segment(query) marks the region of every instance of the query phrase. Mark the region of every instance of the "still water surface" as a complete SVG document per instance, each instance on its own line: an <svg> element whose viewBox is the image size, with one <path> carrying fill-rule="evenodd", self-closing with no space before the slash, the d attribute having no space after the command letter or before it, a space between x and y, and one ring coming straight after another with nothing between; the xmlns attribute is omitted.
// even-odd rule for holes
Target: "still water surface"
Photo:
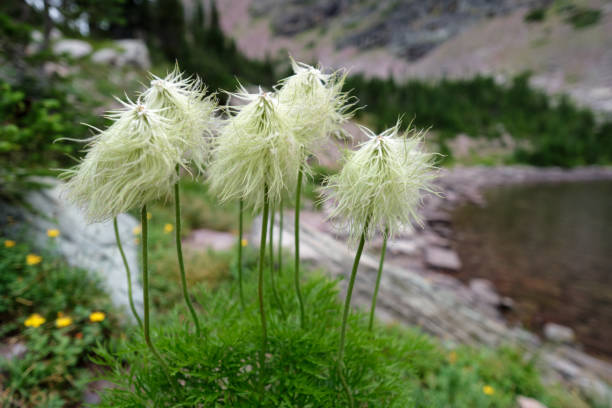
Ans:
<svg viewBox="0 0 612 408"><path fill-rule="evenodd" d="M509 315L510 320L517 320L535 330L540 330L545 322L554 322L572 327L576 331L579 341L588 352L612 359L612 182L592 182L545 184L522 186L505 186L489 190L486 195L487 203L485 208L470 204L460 207L454 212L453 221L457 239L457 248L464 266L458 277L463 280L479 277L491 280L499 292L514 299L516 307Z"/></svg>

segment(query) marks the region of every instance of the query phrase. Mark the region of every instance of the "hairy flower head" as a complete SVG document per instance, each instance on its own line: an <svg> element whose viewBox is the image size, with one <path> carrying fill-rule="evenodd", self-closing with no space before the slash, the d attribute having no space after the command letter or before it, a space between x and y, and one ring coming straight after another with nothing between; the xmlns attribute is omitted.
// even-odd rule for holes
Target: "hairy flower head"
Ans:
<svg viewBox="0 0 612 408"><path fill-rule="evenodd" d="M329 218L339 221L348 230L351 242L356 242L364 231L369 238L377 231L388 230L390 235L413 222L421 223L417 210L421 200L421 192L434 192L431 181L435 176L432 154L425 153L421 149L423 134L418 132L410 131L401 134L399 121L395 126L377 135L365 127L361 128L370 139L360 145L358 150L350 152L342 170L337 174L330 177L325 188L326 198L334 206Z"/></svg>
<svg viewBox="0 0 612 408"><path fill-rule="evenodd" d="M99 222L109 219L134 208L139 208L151 201L169 195L177 178L174 166L181 161L182 152L172 134L168 132L168 121L160 115L158 110L151 109L141 101L134 103L122 102L123 109L111 112L110 118L115 122L104 131L100 131L90 140L85 158L74 168L64 172L62 176L68 179L65 188L67 199L82 208L90 222Z"/></svg>
<svg viewBox="0 0 612 408"><path fill-rule="evenodd" d="M310 66L291 59L292 67L294 71L293 75L281 81L281 87L278 92L281 111L292 124L294 136L305 148L306 152L310 152L317 142L331 134L340 132L342 124L352 116L351 109L354 103L346 92L341 92L347 73L339 71L329 74L323 73L322 68Z"/></svg>
<svg viewBox="0 0 612 408"><path fill-rule="evenodd" d="M209 177L211 189L223 201L238 199L243 199L245 204L257 210L263 206L265 188L267 188L269 201L274 204L279 201L282 193L295 185L299 166L300 146L291 135L291 128L279 111L279 102L275 93L261 91L256 94L249 94L242 87L239 92L231 95L247 103L233 109L234 115L229 119L216 138L211 163L209 169Z"/></svg>
<svg viewBox="0 0 612 408"><path fill-rule="evenodd" d="M168 132L175 133L177 137L173 138L182 154L181 166L186 167L190 161L198 171L202 172L208 151L208 138L212 133L215 123L213 114L216 108L216 101L213 95L206 97L206 88L198 77L187 77L176 68L163 78L151 74L150 88L142 94L141 98L148 107L155 110L168 121Z"/></svg>

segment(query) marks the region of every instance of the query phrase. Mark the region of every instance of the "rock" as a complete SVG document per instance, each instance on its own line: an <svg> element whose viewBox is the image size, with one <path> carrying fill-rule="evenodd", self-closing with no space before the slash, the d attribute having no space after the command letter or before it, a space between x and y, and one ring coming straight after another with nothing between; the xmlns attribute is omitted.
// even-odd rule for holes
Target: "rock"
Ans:
<svg viewBox="0 0 612 408"><path fill-rule="evenodd" d="M92 52L92 46L88 42L80 40L72 39L63 39L56 42L53 46L53 50L54 54L59 55L66 54L73 58L80 58L84 57L88 55Z"/></svg>
<svg viewBox="0 0 612 408"><path fill-rule="evenodd" d="M515 304L513 299L509 297L502 297L500 300L499 304L497 305L500 310L503 311L509 311L513 309L514 309Z"/></svg>
<svg viewBox="0 0 612 408"><path fill-rule="evenodd" d="M418 249L416 244L413 240L401 239L396 240L389 240L387 244L387 249L389 253L396 255L416 255Z"/></svg>
<svg viewBox="0 0 612 408"><path fill-rule="evenodd" d="M517 402L518 408L547 408L545 405L538 401L534 399L528 397L522 396L517 397Z"/></svg>
<svg viewBox="0 0 612 408"><path fill-rule="evenodd" d="M92 61L101 64L106 64L121 67L126 65L130 65L145 69L150 67L150 61L148 49L146 45L142 40L136 39L125 39L123 40L116 41L116 47L103 48L95 52L91 57Z"/></svg>
<svg viewBox="0 0 612 408"><path fill-rule="evenodd" d="M137 39L123 39L116 42L117 44L123 51L122 61L124 65L130 64L142 68L149 68L151 64L148 49L144 41Z"/></svg>
<svg viewBox="0 0 612 408"><path fill-rule="evenodd" d="M0 356L9 361L15 359L21 359L25 355L27 351L27 347L23 342L17 341L13 341L6 344L0 345Z"/></svg>
<svg viewBox="0 0 612 408"><path fill-rule="evenodd" d="M29 192L25 197L26 207L15 207L0 203L0 212L9 215L25 224L29 235L35 247L57 251L70 265L84 269L100 278L115 305L124 308L126 315L133 318L128 308L128 288L125 270L115 239L112 221L88 225L82 211L61 198L62 182L52 178L36 179L49 187ZM119 231L127 260L131 270L134 300L137 309L141 311L143 304L141 287L137 279L139 269L137 251L132 231L139 223L131 215L121 214L118 218ZM51 242L47 235L47 229L59 229L60 235ZM15 230L21 227L18 223Z"/></svg>
<svg viewBox="0 0 612 408"><path fill-rule="evenodd" d="M236 243L237 237L233 234L228 232L224 232L207 229L199 229L192 231L191 235L185 240L185 245L195 248L210 248L219 251L230 250Z"/></svg>
<svg viewBox="0 0 612 408"><path fill-rule="evenodd" d="M432 246L427 246L424 253L425 254L424 259L427 266L436 269L441 269L453 271L458 271L461 267L461 263L457 254L453 250Z"/></svg>
<svg viewBox="0 0 612 408"><path fill-rule="evenodd" d="M43 70L47 76L57 75L62 78L66 77L71 73L71 69L66 64L52 62L48 61L50 62L45 62L43 66Z"/></svg>
<svg viewBox="0 0 612 408"><path fill-rule="evenodd" d="M575 333L571 328L554 323L546 323L544 327L544 335L547 340L557 343L573 343L575 340Z"/></svg>
<svg viewBox="0 0 612 408"><path fill-rule="evenodd" d="M475 297L477 301L483 302L494 306L498 306L501 302L500 296L498 295L492 282L488 280L484 279L472 279L469 283L469 287Z"/></svg>
<svg viewBox="0 0 612 408"><path fill-rule="evenodd" d="M424 235L425 242L430 245L445 248L450 248L450 243L449 239L443 237L437 234L428 231Z"/></svg>

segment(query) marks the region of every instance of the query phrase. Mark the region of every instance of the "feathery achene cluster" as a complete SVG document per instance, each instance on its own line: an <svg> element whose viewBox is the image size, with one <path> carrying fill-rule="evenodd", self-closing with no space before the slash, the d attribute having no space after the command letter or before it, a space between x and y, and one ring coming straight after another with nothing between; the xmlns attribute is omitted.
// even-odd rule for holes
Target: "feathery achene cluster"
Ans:
<svg viewBox="0 0 612 408"><path fill-rule="evenodd" d="M85 158L73 169L65 171L63 176L69 179L66 185L67 198L83 208L89 221L94 222L104 221L134 208L139 208L151 201L169 194L176 180L175 165L181 162L181 152L179 148L181 136L171 130L168 121L156 110L151 109L140 102L135 102L121 102L124 108L111 113L110 118L115 121L111 126L95 135L90 141Z"/></svg>
<svg viewBox="0 0 612 408"><path fill-rule="evenodd" d="M424 133L412 131L400 133L400 121L396 125L377 135L365 127L360 128L370 139L360 145L358 150L348 153L348 157L340 173L330 177L325 188L327 199L333 206L330 218L340 222L342 227L348 230L351 242L356 242L363 232L369 238L376 232L388 229L390 236L399 229L414 222L421 223L416 210L420 202L422 191L435 192L430 182L435 176L433 161L433 155L420 150Z"/></svg>
<svg viewBox="0 0 612 408"><path fill-rule="evenodd" d="M352 115L351 109L355 103L342 89L347 73L339 71L329 74L324 74L321 69L291 60L294 74L280 82L281 86L278 95L282 114L291 119L293 128L293 134L296 140L304 146L306 152L310 152L315 145L327 136L341 131L341 125L347 121Z"/></svg>
<svg viewBox="0 0 612 408"><path fill-rule="evenodd" d="M203 87L198 79L185 78L176 69L163 79L154 77L151 88L145 91L137 101L120 101L124 109L111 112L112 125L103 131L95 129L98 133L90 139L85 157L74 169L66 170L62 177L69 179L66 186L67 198L84 209L89 222L98 222L107 220L133 208L139 208L151 201L169 195L176 180L176 165L186 167L189 159L200 170L206 158L207 143L204 137L212 126L212 115L215 109L215 103L212 97L205 97Z"/></svg>
<svg viewBox="0 0 612 408"><path fill-rule="evenodd" d="M156 109L171 124L173 131L180 135L177 146L183 154L181 165L186 168L190 161L201 174L206 160L209 146L208 141L204 136L211 136L215 125L214 113L216 109L216 101L214 95L206 96L206 88L198 77L186 77L176 68L163 79L152 74L151 86L142 94L141 98L150 109Z"/></svg>
<svg viewBox="0 0 612 408"><path fill-rule="evenodd" d="M283 193L295 185L300 162L300 147L292 136L292 127L280 111L278 98L275 93L261 91L256 94L250 94L242 87L240 92L230 95L247 103L234 108L235 114L227 122L216 139L209 171L209 179L211 190L217 194L221 201L243 199L246 205L256 210L261 209L264 203L264 190L268 190L268 199L270 203L278 203Z"/></svg>

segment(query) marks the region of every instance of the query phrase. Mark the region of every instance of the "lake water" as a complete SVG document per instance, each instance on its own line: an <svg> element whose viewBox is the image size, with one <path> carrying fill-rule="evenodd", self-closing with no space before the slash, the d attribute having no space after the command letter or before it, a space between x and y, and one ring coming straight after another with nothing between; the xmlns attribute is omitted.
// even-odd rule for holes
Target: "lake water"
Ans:
<svg viewBox="0 0 612 408"><path fill-rule="evenodd" d="M500 294L513 298L516 307L508 316L511 320L520 321L526 326L537 331L548 321L572 327L588 352L612 359L612 182L589 182L508 186L491 189L486 193L487 203L485 209L472 204L462 206L454 212L453 219L458 251L464 267L458 277L465 281L477 277L492 280Z"/></svg>

